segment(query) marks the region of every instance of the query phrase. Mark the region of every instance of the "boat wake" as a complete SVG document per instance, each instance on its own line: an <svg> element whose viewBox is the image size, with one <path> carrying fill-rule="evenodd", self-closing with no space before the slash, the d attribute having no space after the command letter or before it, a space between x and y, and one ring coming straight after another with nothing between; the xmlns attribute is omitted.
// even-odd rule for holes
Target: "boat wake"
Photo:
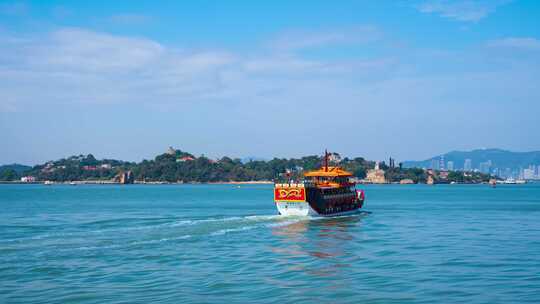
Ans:
<svg viewBox="0 0 540 304"><path fill-rule="evenodd" d="M363 211L357 214L342 216L323 217L268 215L259 215L195 218L146 218L138 219L128 218L103 221L98 221L58 228L29 237L0 240L5 248L14 250L21 249L40 248L39 252L55 252L59 254L63 252L76 250L87 251L95 251L121 249L133 249L166 243L175 244L179 242L194 241L211 237L218 237L228 235L233 235L257 229L278 228L303 222L322 221L331 219L356 217L369 214Z"/></svg>

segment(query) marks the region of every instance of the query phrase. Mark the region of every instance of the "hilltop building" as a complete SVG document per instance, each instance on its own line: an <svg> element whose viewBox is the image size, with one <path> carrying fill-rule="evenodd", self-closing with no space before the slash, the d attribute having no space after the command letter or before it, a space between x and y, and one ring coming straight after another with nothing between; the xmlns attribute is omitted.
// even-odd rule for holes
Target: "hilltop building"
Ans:
<svg viewBox="0 0 540 304"><path fill-rule="evenodd" d="M166 154L172 155L176 155L176 150L171 146L167 149Z"/></svg>
<svg viewBox="0 0 540 304"><path fill-rule="evenodd" d="M375 168L373 169L368 170L366 178L363 180L367 183L380 184L382 184L386 183L385 175L385 171L379 168L379 162L376 162Z"/></svg>
<svg viewBox="0 0 540 304"><path fill-rule="evenodd" d="M186 156L176 159L176 162L181 162L192 161L196 159L194 158L189 156Z"/></svg>

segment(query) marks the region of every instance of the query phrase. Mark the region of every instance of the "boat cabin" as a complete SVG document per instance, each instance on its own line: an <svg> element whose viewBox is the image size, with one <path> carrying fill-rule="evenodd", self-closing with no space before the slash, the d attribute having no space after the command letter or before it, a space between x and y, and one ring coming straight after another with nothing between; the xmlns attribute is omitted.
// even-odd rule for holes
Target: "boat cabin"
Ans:
<svg viewBox="0 0 540 304"><path fill-rule="evenodd" d="M327 187L336 188L353 186L355 184L350 182L350 178L352 177L352 173L346 171L339 167L333 167L325 166L318 170L308 172L304 174L305 179L306 183L312 183L319 187Z"/></svg>

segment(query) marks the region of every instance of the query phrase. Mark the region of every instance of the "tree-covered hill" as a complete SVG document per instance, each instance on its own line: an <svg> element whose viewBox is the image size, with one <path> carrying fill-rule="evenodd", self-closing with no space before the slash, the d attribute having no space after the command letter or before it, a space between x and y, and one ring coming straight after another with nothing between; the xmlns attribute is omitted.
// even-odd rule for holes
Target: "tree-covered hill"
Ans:
<svg viewBox="0 0 540 304"><path fill-rule="evenodd" d="M109 159L96 159L92 154L72 156L32 167L28 167L23 171L6 170L0 177L0 181L17 181L23 176L33 176L36 181L51 181L60 182L94 180L111 181L121 173L130 171L134 180L150 182L219 182L242 181L268 181L278 179L286 172L295 180L300 178L305 171L317 169L322 166L322 157L317 155L289 159L281 158L276 158L269 160L252 160L244 162L237 158L224 157L218 160L209 159L203 155L198 157L185 151L170 149L167 153L161 154L150 160L144 160L138 163ZM385 171L385 177L388 182L398 182L404 179L409 179L416 183L425 183L428 175L424 170L415 168L390 167L382 161L379 167ZM366 160L362 157L350 158L342 158L338 153L333 153L332 162L339 162L339 165L359 179L366 177L367 170L375 168L375 162ZM461 182L477 182L486 181L490 177L486 175L466 178L463 172L455 172L448 175L452 178L440 182L456 181Z"/></svg>
<svg viewBox="0 0 540 304"><path fill-rule="evenodd" d="M55 161L50 161L44 164L34 166L29 170L22 172L21 175L34 176L38 180L64 181L83 180L109 180L113 178L121 171L136 164L117 160L107 159L98 160L91 154L87 155L81 155L73 156Z"/></svg>
<svg viewBox="0 0 540 304"><path fill-rule="evenodd" d="M18 164L11 164L7 165L1 165L0 167L0 171L11 170L15 171L17 173L22 173L32 168L33 167L29 166Z"/></svg>
<svg viewBox="0 0 540 304"><path fill-rule="evenodd" d="M176 155L166 154L159 155L153 160L145 160L131 168L135 175L135 179L149 181L162 181L175 182L179 181L188 182L210 182L264 180L272 180L278 177L282 173L288 171L297 175L304 170L312 170L321 166L321 157L317 156L308 156L297 159L285 159L275 158L269 161L259 160L252 160L244 163L239 159L232 159L228 157L224 157L218 160L212 160L203 156L199 157L195 157L190 154L187 156L194 159L183 160L185 152L177 151ZM347 159L347 158L342 161L341 165L350 170L358 177L364 177L367 169L373 166L372 162L365 161L363 158Z"/></svg>
<svg viewBox="0 0 540 304"><path fill-rule="evenodd" d="M21 175L25 172L31 169L32 167L24 165L18 164L12 164L8 165L4 165L0 166L0 181L13 180L20 178Z"/></svg>
<svg viewBox="0 0 540 304"><path fill-rule="evenodd" d="M251 160L243 163L240 159L225 157L218 160L213 160L203 156L197 157L190 153L179 150L173 150L157 156L152 160L144 160L138 163L107 159L98 160L91 154L73 156L35 166L19 172L11 171L0 179L6 181L16 181L22 176L33 176L39 181L47 180L61 182L80 180L111 180L121 172L132 171L136 180L142 181L183 182L206 182L253 181L271 180L278 178L280 174L287 171L294 175L298 175L304 170L312 170L321 166L321 157L313 155L295 159L275 158L267 161L261 160ZM362 158L344 158L340 164L360 178L365 177L366 170L373 167L375 163L367 161Z"/></svg>

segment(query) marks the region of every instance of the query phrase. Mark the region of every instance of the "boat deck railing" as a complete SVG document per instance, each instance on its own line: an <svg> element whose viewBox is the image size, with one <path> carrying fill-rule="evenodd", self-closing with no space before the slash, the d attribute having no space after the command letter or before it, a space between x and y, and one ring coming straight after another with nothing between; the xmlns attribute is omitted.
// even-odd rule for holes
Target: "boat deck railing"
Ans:
<svg viewBox="0 0 540 304"><path fill-rule="evenodd" d="M291 182L277 182L275 183L275 187L286 188L297 188L299 187L303 188L310 187L314 187L316 184L314 182L308 181L302 181L297 183Z"/></svg>

